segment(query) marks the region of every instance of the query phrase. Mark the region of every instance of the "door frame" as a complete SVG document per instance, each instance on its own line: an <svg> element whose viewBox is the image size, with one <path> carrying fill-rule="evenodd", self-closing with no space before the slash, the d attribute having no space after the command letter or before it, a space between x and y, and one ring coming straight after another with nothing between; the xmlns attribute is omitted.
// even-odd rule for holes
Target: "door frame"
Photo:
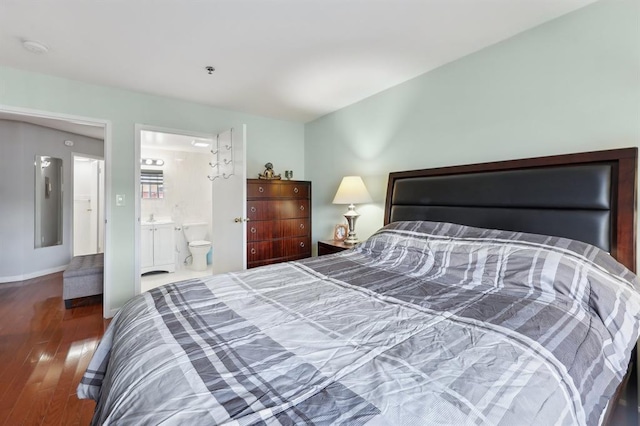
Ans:
<svg viewBox="0 0 640 426"><path fill-rule="evenodd" d="M73 163L71 170L71 178L72 182L75 182L75 158L78 157L94 159L103 161L105 170L103 172L103 178L105 181L105 194L103 194L103 198L106 198L106 162L104 156L100 156L80 153L72 150L71 155ZM72 207L71 216L71 230L72 252L73 257L75 252L74 249L75 223L75 211ZM72 189L71 193L72 201L75 201L75 184L72 184ZM99 209L102 209L104 207L99 205ZM99 214L98 217L98 226L100 225L99 220ZM106 199L104 199L102 203L106 203ZM99 236L98 238L97 244L99 244ZM103 228L103 236L104 234L104 230ZM102 225L104 226L104 222ZM99 193L99 187L98 190Z"/></svg>
<svg viewBox="0 0 640 426"><path fill-rule="evenodd" d="M141 205L140 182L140 176L141 166L140 162L141 156L141 131L148 131L158 132L199 138L203 138L215 140L215 133L208 133L169 128L136 123L135 128L134 162L135 184L134 192L135 202L135 212L136 220L134 232L134 246L135 260L134 264L135 278L135 295L141 294L141 243L140 239L141 227Z"/></svg>
<svg viewBox="0 0 640 426"><path fill-rule="evenodd" d="M103 317L108 318L112 317L116 310L112 309L111 293L112 287L112 276L111 269L112 263L111 254L109 249L111 244L110 226L113 206L111 198L112 188L110 177L112 170L112 122L109 120L91 117L26 108L0 104L0 112L5 112L25 116L35 117L67 121L95 126L101 126L104 130L104 147L103 151L105 164L105 189L104 222L104 263L103 286Z"/></svg>

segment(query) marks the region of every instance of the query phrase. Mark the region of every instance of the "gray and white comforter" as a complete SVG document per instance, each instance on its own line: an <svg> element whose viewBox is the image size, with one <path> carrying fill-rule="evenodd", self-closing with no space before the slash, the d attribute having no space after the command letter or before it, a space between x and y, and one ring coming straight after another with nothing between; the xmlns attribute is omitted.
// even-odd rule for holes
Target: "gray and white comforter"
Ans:
<svg viewBox="0 0 640 426"><path fill-rule="evenodd" d="M78 396L98 400L93 423L125 425L296 424L388 425L393 424L486 424L505 425L598 424L607 403L625 373L632 348L639 335L640 300L638 279L604 252L586 244L565 239L427 222L392 223L355 249L338 254L166 285L134 298L117 314L104 336L78 388Z"/></svg>

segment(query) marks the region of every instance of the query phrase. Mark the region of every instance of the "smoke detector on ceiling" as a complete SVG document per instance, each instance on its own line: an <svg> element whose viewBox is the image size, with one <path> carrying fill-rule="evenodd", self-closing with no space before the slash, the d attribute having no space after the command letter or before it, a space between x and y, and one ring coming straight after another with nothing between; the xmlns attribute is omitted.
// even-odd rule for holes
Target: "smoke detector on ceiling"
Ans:
<svg viewBox="0 0 640 426"><path fill-rule="evenodd" d="M23 40L22 43L23 47L28 51L32 53L39 54L44 54L48 52L49 48L45 45L36 41L27 40Z"/></svg>

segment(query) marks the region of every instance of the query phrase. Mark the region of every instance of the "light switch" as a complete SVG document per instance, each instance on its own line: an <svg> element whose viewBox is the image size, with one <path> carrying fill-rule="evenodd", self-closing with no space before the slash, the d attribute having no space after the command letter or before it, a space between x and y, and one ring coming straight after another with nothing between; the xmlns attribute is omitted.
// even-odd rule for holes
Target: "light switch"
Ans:
<svg viewBox="0 0 640 426"><path fill-rule="evenodd" d="M125 195L123 194L116 194L116 206L124 206L125 204Z"/></svg>

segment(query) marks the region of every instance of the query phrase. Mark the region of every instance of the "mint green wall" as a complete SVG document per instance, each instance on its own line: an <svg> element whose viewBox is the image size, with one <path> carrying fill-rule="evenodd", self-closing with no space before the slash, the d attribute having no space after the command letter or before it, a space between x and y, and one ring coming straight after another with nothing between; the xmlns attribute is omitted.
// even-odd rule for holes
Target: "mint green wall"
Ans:
<svg viewBox="0 0 640 426"><path fill-rule="evenodd" d="M339 223L347 207L330 205L342 175L362 175L375 203L357 208L361 214L357 228L360 237L367 237L382 225L384 201L388 172L395 171L634 146L638 146L640 139L640 0L619 0L599 2L454 62L305 125L306 178L313 180L313 240L331 238L334 223Z"/></svg>
<svg viewBox="0 0 640 426"><path fill-rule="evenodd" d="M276 120L224 110L188 102L84 83L76 81L0 67L0 105L95 118L110 121L112 125L112 142L111 175L107 177L111 183L113 199L116 194L126 194L126 206L116 208L114 199L108 200L113 208L109 233L111 245L108 249L112 257L111 280L111 296L112 308L119 307L134 294L134 230L135 222L134 183L134 125L138 123L167 128L210 133L247 123L247 172L249 177L256 177L267 161L273 162L278 172L293 168L297 179L304 179L304 129L302 124Z"/></svg>

